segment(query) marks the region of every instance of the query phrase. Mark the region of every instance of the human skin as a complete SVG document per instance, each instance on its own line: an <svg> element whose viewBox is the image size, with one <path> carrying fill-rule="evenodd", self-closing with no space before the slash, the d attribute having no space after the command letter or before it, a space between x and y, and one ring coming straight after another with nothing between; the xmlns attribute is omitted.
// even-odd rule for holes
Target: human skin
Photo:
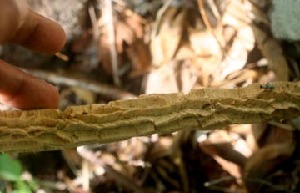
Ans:
<svg viewBox="0 0 300 193"><path fill-rule="evenodd" d="M32 11L27 5L26 0L0 0L0 44L11 43L17 44L32 50L47 54L52 54L58 52L63 46L66 40L66 36L62 27L58 24ZM12 106L21 109L57 108L59 98L59 94L55 87L48 83L23 72L0 59L0 103Z"/></svg>

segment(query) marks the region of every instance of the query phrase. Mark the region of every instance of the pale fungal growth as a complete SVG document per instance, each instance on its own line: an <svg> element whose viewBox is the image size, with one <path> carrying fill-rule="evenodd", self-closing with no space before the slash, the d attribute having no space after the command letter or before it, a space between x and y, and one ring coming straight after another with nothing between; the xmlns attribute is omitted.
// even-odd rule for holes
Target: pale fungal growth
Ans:
<svg viewBox="0 0 300 193"><path fill-rule="evenodd" d="M150 135L155 133L162 134L187 129L197 129L202 130L219 129L229 124L240 124L259 123L272 120L279 121L286 119L297 118L300 114L300 83L272 83L272 89L262 89L260 84L254 84L245 88L233 89L204 89L194 90L187 95L181 94L153 95L143 95L136 99L112 101L106 105L97 105L73 106L63 110L50 110L52 109L23 111L19 110L5 111L0 111L0 152L16 151L18 152L29 151L36 151L60 149L86 144L101 143L107 143L121 140L136 136L141 136Z"/></svg>

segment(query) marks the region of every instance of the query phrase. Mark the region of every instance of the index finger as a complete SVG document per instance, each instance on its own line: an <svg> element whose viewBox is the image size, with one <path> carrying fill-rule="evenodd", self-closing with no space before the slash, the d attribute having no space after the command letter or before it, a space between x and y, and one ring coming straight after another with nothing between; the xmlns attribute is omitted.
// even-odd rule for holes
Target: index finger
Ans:
<svg viewBox="0 0 300 193"><path fill-rule="evenodd" d="M39 52L47 53L52 54L57 52L62 49L65 43L66 39L66 35L63 29L60 25L55 22L36 13L31 10L30 9L24 21L24 22L9 41Z"/></svg>

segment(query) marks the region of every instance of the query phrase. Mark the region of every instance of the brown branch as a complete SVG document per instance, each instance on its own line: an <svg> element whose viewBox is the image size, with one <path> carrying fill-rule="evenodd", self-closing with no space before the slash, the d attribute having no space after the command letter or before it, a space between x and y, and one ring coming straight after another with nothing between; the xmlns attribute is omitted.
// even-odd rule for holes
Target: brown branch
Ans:
<svg viewBox="0 0 300 193"><path fill-rule="evenodd" d="M48 82L52 83L56 85L66 85L70 87L75 87L90 91L91 92L98 94L106 99L114 100L125 99L132 99L137 97L133 94L119 88L106 84L101 83L83 78L83 77L78 74L66 73L60 73L60 74L53 72L41 70L31 69L21 69L24 71L38 78L46 80Z"/></svg>
<svg viewBox="0 0 300 193"><path fill-rule="evenodd" d="M240 124L259 123L272 120L278 121L294 118L300 115L300 83L291 83L284 82L263 86L256 84L240 89L208 89L194 90L188 94L148 95L142 96L137 99L113 101L106 105L92 105L68 107L65 111L51 109L22 111L18 110L12 111L4 111L0 112L0 151L4 152L9 151L35 151L61 149L86 144L114 142L136 136L142 136L157 133L162 134L187 129L198 129L202 130L219 129L228 124Z"/></svg>

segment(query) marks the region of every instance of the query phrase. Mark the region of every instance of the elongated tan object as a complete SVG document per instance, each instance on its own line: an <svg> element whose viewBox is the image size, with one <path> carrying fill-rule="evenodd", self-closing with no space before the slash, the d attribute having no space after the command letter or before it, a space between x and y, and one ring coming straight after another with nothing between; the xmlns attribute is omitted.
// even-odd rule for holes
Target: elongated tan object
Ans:
<svg viewBox="0 0 300 193"><path fill-rule="evenodd" d="M266 85L254 84L245 88L237 89L206 89L194 90L187 95L181 94L153 95L142 95L137 99L113 101L106 105L101 105L97 104L81 106L73 106L63 110L48 110L50 109L25 111L17 110L0 112L0 152L17 151L17 152L50 150L61 149L86 144L114 142L136 136L150 135L156 133L162 134L187 129L197 129L202 130L219 129L228 124L239 124L258 123L272 120L279 121L294 118L300 115L300 83L275 83Z"/></svg>

